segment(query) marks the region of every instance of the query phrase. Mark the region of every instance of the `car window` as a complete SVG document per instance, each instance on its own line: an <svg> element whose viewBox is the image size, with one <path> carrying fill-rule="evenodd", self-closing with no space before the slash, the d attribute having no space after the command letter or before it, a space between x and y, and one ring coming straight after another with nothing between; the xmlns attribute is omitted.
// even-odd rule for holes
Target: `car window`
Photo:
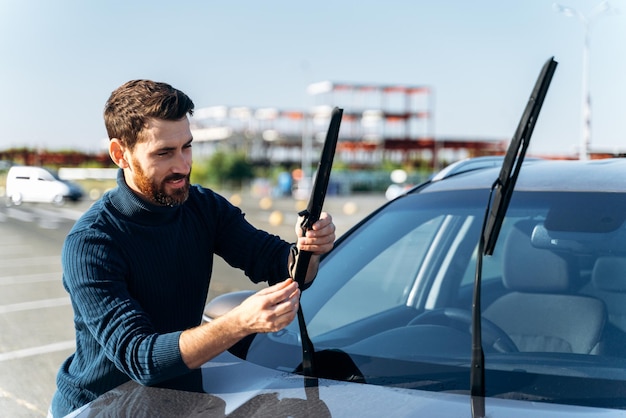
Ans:
<svg viewBox="0 0 626 418"><path fill-rule="evenodd" d="M41 181L53 181L55 180L55 176L50 172L46 170L43 170L38 172L38 180Z"/></svg>
<svg viewBox="0 0 626 418"><path fill-rule="evenodd" d="M499 247L495 248L493 254L489 256L483 257L482 266L482 279L483 283L494 281L500 281L502 272L502 255L501 244ZM472 253L471 262L467 264L461 283L461 287L465 286L472 285L475 279L476 273L476 263L478 242L476 248ZM504 240L510 231L511 227L520 218L516 218L510 215L503 222L499 235L499 241Z"/></svg>
<svg viewBox="0 0 626 418"><path fill-rule="evenodd" d="M410 196L389 206L348 236L324 261L313 287L302 294L302 302L309 313L308 330L312 338L331 339L347 326L365 321L378 321L377 317L385 317L387 312L403 310L413 315L425 307L436 307L441 301L456 297L446 283L450 280L459 281L462 273L466 269L478 236L480 213L486 193L466 192L466 198L460 200L457 194L450 193ZM366 326L364 332L375 332Z"/></svg>
<svg viewBox="0 0 626 418"><path fill-rule="evenodd" d="M363 258L364 263L345 285L336 291L310 321L309 330L312 337L358 320L398 306L405 305L413 284L417 276L421 265L445 217L440 215L412 227L408 225L404 234L389 242L389 246L382 246L379 252ZM384 213L378 222L363 230L358 239L365 242L375 242L382 233L383 235L397 213ZM332 269L333 263L344 263L341 257L337 257L327 268ZM354 258L359 258L357 253Z"/></svg>

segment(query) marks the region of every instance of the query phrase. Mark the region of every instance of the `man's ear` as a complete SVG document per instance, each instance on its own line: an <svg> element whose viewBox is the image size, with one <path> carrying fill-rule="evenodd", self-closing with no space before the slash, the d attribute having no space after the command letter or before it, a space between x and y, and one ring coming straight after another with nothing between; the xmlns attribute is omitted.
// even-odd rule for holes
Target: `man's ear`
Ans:
<svg viewBox="0 0 626 418"><path fill-rule="evenodd" d="M126 148L123 145L120 140L116 138L111 138L109 144L109 154L113 162L121 168L124 169L129 167L128 162L125 157L125 152Z"/></svg>

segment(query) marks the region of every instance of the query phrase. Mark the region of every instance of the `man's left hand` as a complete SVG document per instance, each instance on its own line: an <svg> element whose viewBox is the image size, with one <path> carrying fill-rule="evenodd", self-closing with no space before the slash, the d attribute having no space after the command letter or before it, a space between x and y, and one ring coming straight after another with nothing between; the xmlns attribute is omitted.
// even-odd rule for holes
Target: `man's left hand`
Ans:
<svg viewBox="0 0 626 418"><path fill-rule="evenodd" d="M299 251L307 251L317 255L325 254L333 248L335 239L335 232L336 228L332 220L332 216L325 212L320 213L320 219L312 225L312 229L308 230L305 236L303 236L303 232L300 226L303 218L299 218L296 225L297 245Z"/></svg>

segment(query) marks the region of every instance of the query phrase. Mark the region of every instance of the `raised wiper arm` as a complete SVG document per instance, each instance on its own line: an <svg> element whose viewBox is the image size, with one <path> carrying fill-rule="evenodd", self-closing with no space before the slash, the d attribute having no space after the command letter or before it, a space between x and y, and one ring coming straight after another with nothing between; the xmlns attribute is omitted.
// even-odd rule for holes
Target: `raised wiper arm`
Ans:
<svg viewBox="0 0 626 418"><path fill-rule="evenodd" d="M331 119L317 171L310 198L306 209L298 213L302 218L301 227L304 234L311 229L312 225L319 220L329 182L343 111L344 110L336 107L332 110ZM314 347L309 337L301 305L297 313L303 353L302 370L305 376L314 376ZM295 268L294 278L302 288L303 287L312 253L305 251L300 251L297 258Z"/></svg>
<svg viewBox="0 0 626 418"><path fill-rule="evenodd" d="M490 213L483 231L485 242L484 255L492 255L497 240L504 216L507 210L516 181L530 141L536 122L553 75L558 63L551 57L544 65L529 99L525 110L509 146L503 162L499 176L493 187L495 191Z"/></svg>
<svg viewBox="0 0 626 418"><path fill-rule="evenodd" d="M476 418L485 416L485 408L484 399L486 390L485 385L484 354L482 343L481 316L482 316L481 299L482 255L492 255L512 194L519 173L541 108L557 64L552 57L543 66L532 92L524 112L506 153L498 178L493 185L486 210L479 242L473 297L472 312L472 354L470 374L470 387L472 416Z"/></svg>

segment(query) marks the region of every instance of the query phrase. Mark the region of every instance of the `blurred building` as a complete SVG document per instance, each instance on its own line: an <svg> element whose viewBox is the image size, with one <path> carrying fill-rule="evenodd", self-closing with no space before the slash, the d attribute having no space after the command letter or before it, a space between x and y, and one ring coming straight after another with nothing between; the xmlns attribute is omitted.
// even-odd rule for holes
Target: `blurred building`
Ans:
<svg viewBox="0 0 626 418"><path fill-rule="evenodd" d="M433 123L433 90L427 86L387 85L339 83L326 81L309 85L307 91L312 98L313 104L308 110L216 106L197 109L192 120L193 135L197 145L194 152L211 154L217 148L244 151L254 163L291 165L301 163L303 167L315 161L320 152L328 127L332 108L336 106L344 109L335 159L352 166L362 167L375 166L384 161L400 163L421 162L435 169L439 168L440 164L474 156L501 154L506 150L507 139L500 140L449 138L435 137Z"/></svg>

